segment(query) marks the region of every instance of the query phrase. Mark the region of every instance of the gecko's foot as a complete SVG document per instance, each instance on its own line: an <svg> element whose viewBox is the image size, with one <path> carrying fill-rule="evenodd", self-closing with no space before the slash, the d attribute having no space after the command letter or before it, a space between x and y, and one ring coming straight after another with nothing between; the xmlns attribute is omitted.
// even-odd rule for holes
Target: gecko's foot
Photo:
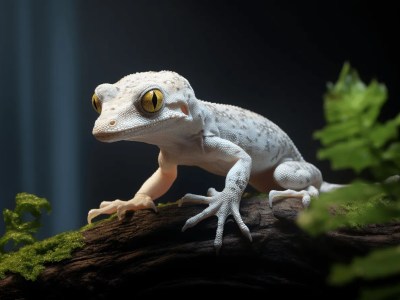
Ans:
<svg viewBox="0 0 400 300"><path fill-rule="evenodd" d="M212 216L217 216L218 220L216 235L214 242L215 249L218 253L222 245L224 227L226 219L229 215L233 215L234 218L243 234L252 242L250 231L243 221L239 211L240 199L238 196L231 193L223 192L218 192L212 188L208 190L208 196L204 196L191 194L187 194L181 199L179 204L188 203L199 203L208 204L209 206L200 213L188 219L182 229L183 231L196 225L201 221Z"/></svg>
<svg viewBox="0 0 400 300"><path fill-rule="evenodd" d="M308 207L310 204L312 196L313 197L318 197L319 193L317 189L315 187L311 186L305 190L297 191L288 189L283 191L271 190L269 194L269 205L272 209L273 203L273 201L280 199L293 198L298 198L302 199L302 202L304 207Z"/></svg>
<svg viewBox="0 0 400 300"><path fill-rule="evenodd" d="M126 211L132 210L133 211L150 208L157 212L157 208L152 200L149 196L142 194L136 194L134 198L128 201L123 201L118 199L113 201L103 201L98 209L91 209L88 214L87 220L90 225L92 219L102 214L112 214L116 212L120 221L125 215Z"/></svg>

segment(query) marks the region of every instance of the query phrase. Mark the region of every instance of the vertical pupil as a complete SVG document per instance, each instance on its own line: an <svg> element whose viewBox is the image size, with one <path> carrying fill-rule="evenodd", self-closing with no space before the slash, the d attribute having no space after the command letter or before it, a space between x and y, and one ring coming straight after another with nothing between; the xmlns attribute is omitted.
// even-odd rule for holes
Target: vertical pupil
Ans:
<svg viewBox="0 0 400 300"><path fill-rule="evenodd" d="M155 110L157 106L157 96L155 92L153 90L152 103Z"/></svg>

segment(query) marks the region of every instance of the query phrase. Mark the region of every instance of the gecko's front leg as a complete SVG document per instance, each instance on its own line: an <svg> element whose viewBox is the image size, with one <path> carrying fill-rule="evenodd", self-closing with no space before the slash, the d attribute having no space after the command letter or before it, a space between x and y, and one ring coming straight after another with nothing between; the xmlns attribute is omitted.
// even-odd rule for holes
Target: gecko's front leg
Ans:
<svg viewBox="0 0 400 300"><path fill-rule="evenodd" d="M251 241L252 240L250 232L248 228L243 221L239 209L241 198L244 190L247 185L249 179L251 168L251 158L243 149L227 140L217 137L207 137L204 141L204 146L206 151L206 155L215 161L215 163L222 163L225 165L232 165L226 176L225 188L220 193L211 187L208 191L208 195L204 196L191 194L187 194L180 200L180 204L188 202L201 203L208 204L208 207L198 214L187 220L182 231L194 226L201 221L212 216L217 216L218 220L216 235L214 243L215 247L218 253L222 245L224 226L226 220L229 215L233 216L243 234Z"/></svg>
<svg viewBox="0 0 400 300"><path fill-rule="evenodd" d="M159 167L153 175L145 181L145 182L136 194L133 199L127 201L119 200L119 199L112 201L104 201L101 203L99 208L90 210L87 217L88 223L91 223L92 219L102 214L110 214L117 213L118 218L122 219L127 211L133 211L150 208L157 211L154 201L168 191L175 180L177 176L177 166L174 164L167 161L162 151L161 150L158 159Z"/></svg>

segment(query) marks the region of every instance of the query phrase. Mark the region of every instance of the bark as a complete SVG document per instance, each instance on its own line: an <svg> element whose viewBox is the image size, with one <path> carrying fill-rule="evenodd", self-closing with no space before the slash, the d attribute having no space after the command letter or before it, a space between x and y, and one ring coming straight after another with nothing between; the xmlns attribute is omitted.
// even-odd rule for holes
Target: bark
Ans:
<svg viewBox="0 0 400 300"><path fill-rule="evenodd" d="M293 220L302 206L297 199L289 199L276 203L272 211L268 206L267 201L259 197L242 200L241 209L243 219L252 232L253 242L245 240L233 219L229 220L225 226L224 242L220 254L216 255L213 245L216 227L216 218L209 219L182 233L181 228L187 219L205 208L200 205L187 205L180 208L175 205L162 207L157 214L150 211L140 211L129 215L122 221L114 220L97 225L84 233L86 243L84 248L76 251L71 259L49 265L35 282L27 281L17 275L11 275L0 281L0 299L70 299L78 296L88 299L116 299L124 297L131 299L159 295L177 298L231 296L296 297L331 299L339 297L351 299L356 298L358 286L354 284L346 287L331 287L325 283L330 265L334 262L349 262L354 255L363 255L373 248L400 243L400 224L377 225L365 227L359 230L346 230L336 231L313 239L297 227Z"/></svg>

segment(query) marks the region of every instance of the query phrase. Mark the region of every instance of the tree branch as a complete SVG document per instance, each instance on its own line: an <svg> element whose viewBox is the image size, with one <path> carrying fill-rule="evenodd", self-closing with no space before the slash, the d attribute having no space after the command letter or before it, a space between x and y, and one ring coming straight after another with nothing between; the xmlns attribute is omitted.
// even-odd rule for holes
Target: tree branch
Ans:
<svg viewBox="0 0 400 300"><path fill-rule="evenodd" d="M216 255L213 246L217 219L209 219L182 233L181 229L186 220L203 209L202 205L186 205L180 208L175 205L161 207L158 214L148 211L141 211L128 215L123 221L113 220L99 224L84 232L86 246L74 253L71 259L49 265L35 282L26 281L18 275L11 275L0 281L0 299L70 299L77 296L87 299L117 299L127 294L128 298L172 294L174 298L209 297L220 294L237 296L242 293L248 296L305 296L309 299L322 297L332 299L346 292L346 298L356 298L357 286L353 284L345 288L334 288L326 285L326 276L332 262L347 262L355 255L361 255L376 247L398 244L400 239L400 224L377 225L365 227L359 230L339 230L314 239L295 226L294 219L301 208L300 200L293 199L277 202L271 211L266 200L259 197L242 200L241 209L243 219L252 232L253 242L245 240L235 222L229 219L225 227L224 243L220 255Z"/></svg>

